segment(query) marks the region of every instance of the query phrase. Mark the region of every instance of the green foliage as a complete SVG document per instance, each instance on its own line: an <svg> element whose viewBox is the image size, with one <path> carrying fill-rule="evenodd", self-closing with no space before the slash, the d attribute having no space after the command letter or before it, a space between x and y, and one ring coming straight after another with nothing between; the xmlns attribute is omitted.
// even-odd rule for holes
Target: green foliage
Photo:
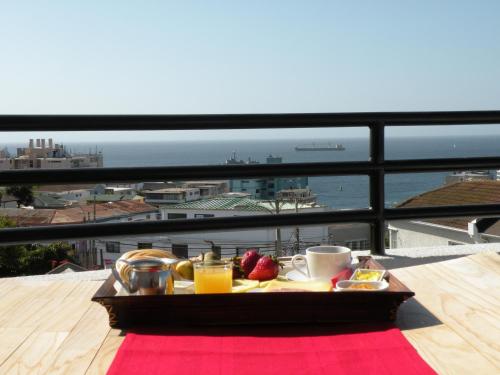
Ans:
<svg viewBox="0 0 500 375"><path fill-rule="evenodd" d="M17 200L18 207L22 206L20 205L28 206L32 204L34 200L33 189L31 186L11 186L6 189L6 193L15 197Z"/></svg>
<svg viewBox="0 0 500 375"><path fill-rule="evenodd" d="M48 245L36 245L31 247L26 253L24 260L24 270L25 274L44 274L52 269L52 261L57 261L58 263L65 260L75 263L75 261L72 256L72 249L67 243L61 242L56 242Z"/></svg>
<svg viewBox="0 0 500 375"><path fill-rule="evenodd" d="M39 245L41 244L6 246L0 247L0 277L11 277L25 275L44 274L51 270L53 261L60 262L66 260L76 263L73 255L73 251L67 242L56 242L48 245ZM0 228L10 227L14 227L15 223L10 219L0 216Z"/></svg>
<svg viewBox="0 0 500 375"><path fill-rule="evenodd" d="M0 247L0 277L12 277L16 276L23 275L26 268L26 258L27 250L25 246L7 246L3 247Z"/></svg>
<svg viewBox="0 0 500 375"><path fill-rule="evenodd" d="M7 217L1 216L0 217L0 228L6 228L15 227L15 222L11 219Z"/></svg>

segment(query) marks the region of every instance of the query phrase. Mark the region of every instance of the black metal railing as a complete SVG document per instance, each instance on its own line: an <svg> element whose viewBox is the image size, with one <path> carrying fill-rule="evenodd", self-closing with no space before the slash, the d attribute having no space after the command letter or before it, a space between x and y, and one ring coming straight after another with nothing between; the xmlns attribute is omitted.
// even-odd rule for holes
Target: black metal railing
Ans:
<svg viewBox="0 0 500 375"><path fill-rule="evenodd" d="M476 169L500 169L500 157L409 160L385 160L385 126L500 124L500 111L470 111L462 112L351 113L327 114L216 115L102 115L96 116L78 115L0 116L0 132L13 131L85 131L202 130L227 129L271 129L319 127L368 127L370 131L370 160L365 162L288 163L277 165L232 165L210 166L67 169L61 170L8 170L0 172L0 186L24 184L48 184L94 182L122 182L166 180L201 179L318 176L355 175L368 175L370 179L370 207L366 209L259 216L258 222L253 216L143 222L84 224L2 229L0 233L0 244L22 243L63 239L77 239L153 233L171 233L259 228L274 226L314 225L347 222L370 223L372 230L372 250L379 254L384 252L385 221L391 220L464 216L477 216L500 215L500 204L406 208L385 208L385 175L396 173L429 172Z"/></svg>

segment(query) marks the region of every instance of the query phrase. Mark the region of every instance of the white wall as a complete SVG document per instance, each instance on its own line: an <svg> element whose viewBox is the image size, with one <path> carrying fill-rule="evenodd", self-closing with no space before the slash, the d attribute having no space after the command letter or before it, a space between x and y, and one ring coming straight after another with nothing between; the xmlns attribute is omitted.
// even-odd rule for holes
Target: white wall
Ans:
<svg viewBox="0 0 500 375"><path fill-rule="evenodd" d="M42 158L44 159L39 159L40 161L40 168L45 169L56 169L71 168L71 163L70 159L64 158Z"/></svg>
<svg viewBox="0 0 500 375"><path fill-rule="evenodd" d="M436 226L432 226L416 222L404 221L392 221L389 225L390 234L392 229L397 230L397 248L421 247L438 246L445 246L449 245L449 241L460 243L469 244L474 243L466 231L454 230Z"/></svg>

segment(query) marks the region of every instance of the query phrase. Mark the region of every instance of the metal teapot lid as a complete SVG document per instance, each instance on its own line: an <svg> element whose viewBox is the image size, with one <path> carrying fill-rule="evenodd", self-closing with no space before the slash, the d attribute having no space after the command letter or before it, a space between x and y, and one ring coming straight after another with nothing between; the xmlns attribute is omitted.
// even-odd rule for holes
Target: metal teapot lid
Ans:
<svg viewBox="0 0 500 375"><path fill-rule="evenodd" d="M155 272L160 270L167 269L170 265L179 262L175 259L166 258L148 257L146 258L137 259L126 262L135 270Z"/></svg>

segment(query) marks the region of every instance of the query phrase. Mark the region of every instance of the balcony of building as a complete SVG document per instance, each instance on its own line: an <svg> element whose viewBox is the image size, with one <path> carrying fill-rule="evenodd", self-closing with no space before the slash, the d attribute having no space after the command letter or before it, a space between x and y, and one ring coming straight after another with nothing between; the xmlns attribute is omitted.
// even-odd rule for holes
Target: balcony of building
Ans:
<svg viewBox="0 0 500 375"><path fill-rule="evenodd" d="M0 185L40 183L55 184L63 183L196 180L240 178L257 179L321 176L362 175L369 178L368 208L329 210L312 206L310 211L300 211L295 194L286 211L277 213L276 207L258 208L259 216L246 215L213 217L211 213L170 218L147 211L149 218L116 222L99 222L98 204L88 203L87 223L69 222L58 225L3 229L0 241L3 245L40 241L48 242L60 239L107 239L111 244L124 237L216 231L263 230L274 232L276 227L340 226L339 232L345 231L344 225L364 224L369 238L369 249L355 254L371 254L400 280L416 293L416 297L401 306L395 323L426 362L439 373L497 373L500 367L498 353L499 331L497 327L500 277L499 243L479 243L477 235L492 236L485 231L496 223L479 225L480 220L500 216L500 206L495 199L486 202L478 201L462 207L456 204L386 208L384 190L386 174L474 169L500 168L500 157L429 160L384 160L384 128L396 124L420 124L428 126L444 122L449 124L500 123L499 112L453 113L304 115L180 118L175 117L147 118L79 118L81 128L88 130L99 128L124 130L137 128L139 123L147 125L143 128L174 130L186 124L194 129L261 127L284 128L312 124L324 126L362 126L369 129L369 160L365 162L282 163L278 169L275 165L257 164L176 167L121 168L0 171ZM89 300L110 274L109 270L94 271L0 279L0 373L55 373L82 374L105 373L127 332L110 328L106 309ZM396 223L403 222L429 227L443 225L432 221L450 217L466 217L465 226L470 222L484 232L458 230L461 236L456 246L400 247L393 231L404 230ZM13 117L1 119L2 130L29 129L41 124L48 129L59 130L68 119L53 117L47 123L45 118ZM237 200L247 202L249 198L240 196ZM189 204L185 201L168 203Z"/></svg>

